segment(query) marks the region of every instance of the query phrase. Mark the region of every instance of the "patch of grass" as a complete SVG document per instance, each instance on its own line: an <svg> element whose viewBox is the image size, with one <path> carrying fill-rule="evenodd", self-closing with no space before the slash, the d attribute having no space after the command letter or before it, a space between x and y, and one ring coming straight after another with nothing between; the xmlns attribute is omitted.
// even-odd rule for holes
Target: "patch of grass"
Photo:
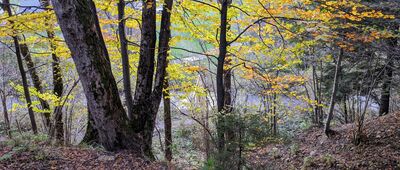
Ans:
<svg viewBox="0 0 400 170"><path fill-rule="evenodd" d="M313 157L309 156L305 157L303 160L303 164L301 168L303 170L307 169L307 168L312 166L314 164L315 160Z"/></svg>
<svg viewBox="0 0 400 170"><path fill-rule="evenodd" d="M329 154L325 154L324 156L323 154L322 160L328 167L332 167L336 161L334 157L333 156Z"/></svg>
<svg viewBox="0 0 400 170"><path fill-rule="evenodd" d="M296 143L292 144L290 147L290 151L291 155L296 155L299 151L299 145Z"/></svg>
<svg viewBox="0 0 400 170"><path fill-rule="evenodd" d="M0 162L10 160L12 157L14 153L10 152L8 153L7 153L0 157Z"/></svg>

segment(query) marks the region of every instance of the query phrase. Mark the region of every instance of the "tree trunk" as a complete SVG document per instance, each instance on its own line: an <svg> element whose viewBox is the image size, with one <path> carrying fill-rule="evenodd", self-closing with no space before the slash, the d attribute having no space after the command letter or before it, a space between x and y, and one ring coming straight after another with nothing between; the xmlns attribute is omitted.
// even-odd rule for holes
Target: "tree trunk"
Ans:
<svg viewBox="0 0 400 170"><path fill-rule="evenodd" d="M227 0L223 0L221 5L220 18L220 23L219 46L219 52L217 68L216 82L217 94L217 111L223 114L224 110L225 97L224 80L224 69L225 59L227 52L227 48L228 44L227 39L227 20L228 6L228 2ZM225 122L222 114L218 116L217 125L218 142L217 144L218 150L222 153L225 147L225 129L224 131Z"/></svg>
<svg viewBox="0 0 400 170"><path fill-rule="evenodd" d="M164 88L165 88L163 95L164 109L164 117L165 135L165 158L170 162L172 159L172 131L171 112L171 106L169 92L168 88L169 86L168 80L165 80Z"/></svg>
<svg viewBox="0 0 400 170"><path fill-rule="evenodd" d="M126 114L124 110L119 96L116 82L112 73L108 52L102 35L96 12L95 3L91 0L71 0L67 1L59 0L52 0L55 12L66 42L70 50L85 93L88 104L88 108L93 119L93 126L98 133L99 143L106 149L112 151L124 149L141 150L141 141L131 129L128 123Z"/></svg>
<svg viewBox="0 0 400 170"><path fill-rule="evenodd" d="M84 137L82 141L81 142L91 145L95 145L100 144L98 132L93 125L94 125L94 120L92 115L88 107L88 118L86 132Z"/></svg>
<svg viewBox="0 0 400 170"><path fill-rule="evenodd" d="M37 73L35 65L33 61L27 45L23 43L21 43L20 46L21 54L25 61L27 66L28 71L31 77L33 85L38 92L42 93L44 92L43 89L41 81ZM45 125L46 127L50 127L50 106L49 106L48 102L40 98L38 98L39 101L41 105L42 109L46 111L44 114L45 120Z"/></svg>
<svg viewBox="0 0 400 170"><path fill-rule="evenodd" d="M143 1L142 16L142 31L139 63L138 72L134 102L135 110L134 114L135 130L141 134L144 140L144 145L143 149L146 155L151 158L155 158L151 150L153 133L155 125L155 121L161 100L165 77L166 75L166 68L168 64L167 58L169 49L170 31L170 12L172 8L173 0L166 0L163 6L160 31L158 55L155 79L154 85L154 89L152 88L153 82L156 35L156 2L152 0Z"/></svg>
<svg viewBox="0 0 400 170"><path fill-rule="evenodd" d="M152 0L144 0L142 7L142 22L140 52L139 64L138 66L136 86L134 98L134 108L133 123L134 130L142 136L144 143L143 149L146 155L152 159L154 158L151 149L154 124L156 116L152 107L152 101L151 97L153 84L155 52L156 36L156 1Z"/></svg>
<svg viewBox="0 0 400 170"><path fill-rule="evenodd" d="M390 103L390 99L391 93L390 93L392 81L393 71L393 63L392 54L388 54L387 58L386 60L387 64L385 67L385 74L383 80L382 89L381 93L380 104L379 115L381 116L385 115L389 113ZM397 41L397 39L396 38L392 38L387 41L389 46L393 48L394 49L396 45Z"/></svg>
<svg viewBox="0 0 400 170"><path fill-rule="evenodd" d="M343 101L344 117L345 124L349 123L348 119L348 115L347 102L347 96L345 93Z"/></svg>
<svg viewBox="0 0 400 170"><path fill-rule="evenodd" d="M35 117L35 115L32 108L32 103L29 90L27 79L23 64L21 53L21 47L19 43L19 40L17 36L13 36L12 38L13 38L17 60L19 71L21 75L21 78L23 86L24 94L27 104L28 109L28 113L31 123L32 129L34 134L37 134L37 127ZM3 0L3 7L4 11L7 11L8 15L9 16L13 16L10 5L9 0Z"/></svg>
<svg viewBox="0 0 400 170"><path fill-rule="evenodd" d="M63 89L63 83L62 72L60 64L60 60L56 53L55 54L56 46L52 40L54 39L55 35L54 31L50 29L46 31L49 39L50 39L49 43L50 43L51 54L53 62L52 63L53 85L53 92L56 96L60 98L62 97ZM54 125L55 126L50 128L55 128L55 136L59 143L63 143L64 138L63 133L64 135L63 127L64 125L62 119L63 118L62 107L58 106L57 105L54 109L54 117L55 121ZM41 7L46 8L50 6L50 4L49 0L39 0ZM51 9L47 9L45 10L49 10Z"/></svg>
<svg viewBox="0 0 400 170"><path fill-rule="evenodd" d="M125 99L125 103L127 107L128 117L131 121L133 114L134 109L133 106L133 101L131 87L130 68L128 51L128 47L126 35L125 30L125 0L119 0L118 5L118 21L119 19L118 29L120 44L121 55L122 61L123 77L124 89Z"/></svg>
<svg viewBox="0 0 400 170"><path fill-rule="evenodd" d="M10 126L11 128L10 124L10 120L8 115L7 104L7 97L5 93L5 92L0 89L1 97L2 104L3 108L3 112L6 129L4 130L6 130L6 134L10 137L11 137Z"/></svg>
<svg viewBox="0 0 400 170"><path fill-rule="evenodd" d="M330 129L330 125L331 121L333 118L333 114L336 98L336 94L338 90L338 82L341 69L341 63L343 55L343 49L340 49L340 52L337 59L336 67L335 72L333 85L331 98L329 108L327 120L326 119L325 127L324 131L327 136L331 136L334 132Z"/></svg>

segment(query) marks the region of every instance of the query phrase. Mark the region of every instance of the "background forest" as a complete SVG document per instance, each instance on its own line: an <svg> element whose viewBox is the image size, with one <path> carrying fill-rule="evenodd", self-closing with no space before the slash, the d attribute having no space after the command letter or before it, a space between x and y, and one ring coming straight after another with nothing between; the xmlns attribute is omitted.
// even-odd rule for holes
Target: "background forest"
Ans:
<svg viewBox="0 0 400 170"><path fill-rule="evenodd" d="M400 2L396 0L217 0L147 0L137 1L115 0L2 0L0 14L0 94L2 115L0 119L0 167L19 169L52 169L102 167L108 169L187 169L287 169L330 168L335 169L384 168L400 168L400 121L399 61Z"/></svg>

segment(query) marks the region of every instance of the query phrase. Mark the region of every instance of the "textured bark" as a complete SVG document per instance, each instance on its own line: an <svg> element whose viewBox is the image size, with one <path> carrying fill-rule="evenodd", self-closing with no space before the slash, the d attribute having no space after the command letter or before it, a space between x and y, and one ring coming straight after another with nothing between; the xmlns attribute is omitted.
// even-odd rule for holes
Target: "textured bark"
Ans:
<svg viewBox="0 0 400 170"><path fill-rule="evenodd" d="M88 110L88 119L86 131L85 135L82 141L84 143L91 145L95 145L100 144L99 141L98 131L93 127L94 124L94 120L92 115L89 109Z"/></svg>
<svg viewBox="0 0 400 170"><path fill-rule="evenodd" d="M163 94L164 112L164 117L165 135L165 158L170 162L172 159L172 131L171 112L171 105L169 93L169 90L167 89L169 86L168 80L165 80L164 87L166 89Z"/></svg>
<svg viewBox="0 0 400 170"><path fill-rule="evenodd" d="M14 43L15 51L17 59L18 66L21 77L22 82L23 86L24 95L26 100L28 109L28 113L31 123L32 129L34 134L37 134L37 127L35 117L35 115L32 109L32 103L30 95L29 88L26 75L23 64L21 53L21 47L19 43L19 40L17 36L12 36L13 41ZM9 0L3 0L3 8L8 14L8 16L13 16L10 5Z"/></svg>
<svg viewBox="0 0 400 170"><path fill-rule="evenodd" d="M227 52L227 48L228 44L227 39L227 20L228 6L228 2L225 0L223 0L221 5L220 20L220 24L219 45L219 54L218 59L216 80L217 84L217 104L218 110L219 112L223 111L224 107L225 98L224 81L224 70L225 60Z"/></svg>
<svg viewBox="0 0 400 170"><path fill-rule="evenodd" d="M21 54L25 61L27 66L28 71L32 80L33 85L38 92L42 93L44 92L43 89L42 82L40 79L36 70L36 67L33 61L27 45L23 43L20 43L20 46ZM47 127L50 127L50 107L47 101L43 100L44 99L39 98L39 101L43 110L44 110L48 111L44 113L45 121Z"/></svg>
<svg viewBox="0 0 400 170"><path fill-rule="evenodd" d="M142 135L144 141L144 145L143 149L146 155L151 158L154 158L151 150L153 133L155 125L155 121L156 117L162 97L162 93L166 74L166 68L168 64L167 57L168 55L170 35L170 12L172 8L173 0L166 0L163 7L160 31L159 44L157 63L154 85L154 90L153 88L154 64L156 36L156 2L152 0L143 1L144 4L142 10L142 31L139 63L136 87L134 99L135 112L133 117L135 130Z"/></svg>
<svg viewBox="0 0 400 170"><path fill-rule="evenodd" d="M328 115L325 125L325 127L324 131L327 136L331 136L333 132L330 128L330 124L332 119L333 119L333 113L335 105L336 100L336 96L338 89L338 85L341 68L341 63L343 56L343 49L340 49L340 52L337 59L336 67L335 72L333 85L331 97L329 108Z"/></svg>
<svg viewBox="0 0 400 170"><path fill-rule="evenodd" d="M53 92L56 96L60 98L62 97L63 89L64 84L63 83L62 72L60 64L60 59L56 54L54 51L56 50L56 45L51 40L53 40L55 36L55 34L53 30L46 30L47 34L50 41L50 48L52 52L51 54L52 58L52 63L53 85ZM64 137L64 128L63 130L64 124L62 120L63 116L63 111L62 107L58 106L57 105L54 109L54 123L55 133L56 139L60 142L58 143L63 143ZM49 10L47 8L50 4L50 0L39 0L42 7L47 9L45 10Z"/></svg>
<svg viewBox="0 0 400 170"><path fill-rule="evenodd" d="M227 52L227 48L228 44L227 39L227 20L228 6L228 2L225 0L223 0L221 5L220 18L220 22L219 45L219 53L217 67L216 83L217 95L217 110L222 113L224 109L225 98L224 79L224 69L225 59ZM217 146L219 151L221 152L224 150L225 144L225 129L224 131L225 122L223 116L224 115L220 115L217 121L217 127L218 141Z"/></svg>
<svg viewBox="0 0 400 170"><path fill-rule="evenodd" d="M118 5L118 21L119 19L118 29L120 45L122 63L123 75L124 91L125 99L125 103L127 107L128 117L130 119L132 119L134 109L133 106L133 101L131 87L130 73L130 69L128 51L128 47L126 35L125 30L125 0L119 0Z"/></svg>
<svg viewBox="0 0 400 170"><path fill-rule="evenodd" d="M165 0L163 6L159 39L159 44L156 73L155 85L154 90L152 95L153 99L154 114L156 115L161 101L161 95L163 96L164 108L164 113L165 135L165 157L168 161L172 161L172 132L171 111L171 105L168 87L169 87L169 82L165 75L167 75L166 70L168 63L167 57L169 56L168 52L170 48L169 43L171 36L170 26L171 24L171 15L170 11L172 11L173 0ZM165 91L162 90L165 89Z"/></svg>
<svg viewBox="0 0 400 170"><path fill-rule="evenodd" d="M93 127L97 130L99 142L102 146L108 150L112 151L124 149L130 149L140 151L141 145L141 141L131 129L128 124L127 118L119 96L116 82L112 73L108 52L106 48L104 40L102 36L94 2L91 0L71 0L67 1L59 0L52 0L55 12L66 42L70 50L86 96L88 104L88 108L93 119Z"/></svg>
<svg viewBox="0 0 400 170"><path fill-rule="evenodd" d="M134 130L141 135L144 141L143 149L146 155L151 158L155 158L154 157L151 150L153 129L154 129L154 124L155 116L151 98L153 83L155 54L156 34L156 2L153 0L144 0L142 10L142 26L139 64L138 66L136 86L134 98L134 109L133 122Z"/></svg>
<svg viewBox="0 0 400 170"><path fill-rule="evenodd" d="M393 54L388 54L388 56L386 60L387 64L385 67L385 74L383 80L382 89L381 93L380 104L379 115L381 116L385 115L389 113L390 103L390 99L391 93L390 93L392 81L393 73L393 63L392 58ZM389 46L393 48L393 49L396 48L397 40L398 39L392 38L387 41Z"/></svg>

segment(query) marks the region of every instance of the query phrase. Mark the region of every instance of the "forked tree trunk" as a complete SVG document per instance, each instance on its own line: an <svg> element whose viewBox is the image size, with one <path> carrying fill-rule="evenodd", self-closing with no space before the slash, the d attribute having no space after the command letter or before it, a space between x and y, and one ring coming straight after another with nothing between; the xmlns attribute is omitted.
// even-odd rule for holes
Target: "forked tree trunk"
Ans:
<svg viewBox="0 0 400 170"><path fill-rule="evenodd" d="M135 112L133 117L135 130L142 135L144 142L143 150L148 157L152 159L154 158L151 148L152 144L152 140L156 117L162 97L162 93L166 72L166 68L168 64L167 58L169 49L170 31L170 18L173 0L166 0L163 6L160 31L158 55L157 62L156 73L154 83L154 90L152 87L153 83L154 69L155 45L156 41L156 2L152 0L143 1L142 16L142 31L140 53L136 87L134 99Z"/></svg>
<svg viewBox="0 0 400 170"><path fill-rule="evenodd" d="M331 136L333 133L333 132L330 128L330 124L333 118L333 113L335 105L336 100L336 96L338 89L338 82L341 69L341 63L343 55L343 49L340 49L340 52L337 59L336 67L335 72L333 85L331 97L329 108L328 115L325 125L324 131L327 136Z"/></svg>
<svg viewBox="0 0 400 170"><path fill-rule="evenodd" d="M143 0L142 11L142 27L139 64L138 66L136 86L134 98L134 105L133 126L135 131L141 135L144 141L144 151L147 156L151 158L155 158L154 157L151 150L152 138L153 133L155 116L152 104L151 94L152 94L155 59L156 31L156 1L152 0Z"/></svg>
<svg viewBox="0 0 400 170"><path fill-rule="evenodd" d="M22 81L24 94L26 101L28 109L28 113L31 123L32 129L34 134L37 134L37 127L35 117L35 115L32 108L32 103L30 95L28 83L25 71L21 54L21 47L19 43L19 39L18 37L14 35L12 38L14 43L15 51L17 59L18 66ZM13 15L11 9L9 0L3 0L3 8L8 14L8 16L12 16Z"/></svg>
<svg viewBox="0 0 400 170"><path fill-rule="evenodd" d="M124 149L130 149L140 151L141 147L141 141L132 130L129 126L126 115L119 96L116 82L112 73L109 57L104 40L102 36L94 2L91 0L52 0L55 12L66 42L70 50L85 93L88 104L88 108L93 119L93 126L98 133L98 139L100 144L108 150L112 151Z"/></svg>

